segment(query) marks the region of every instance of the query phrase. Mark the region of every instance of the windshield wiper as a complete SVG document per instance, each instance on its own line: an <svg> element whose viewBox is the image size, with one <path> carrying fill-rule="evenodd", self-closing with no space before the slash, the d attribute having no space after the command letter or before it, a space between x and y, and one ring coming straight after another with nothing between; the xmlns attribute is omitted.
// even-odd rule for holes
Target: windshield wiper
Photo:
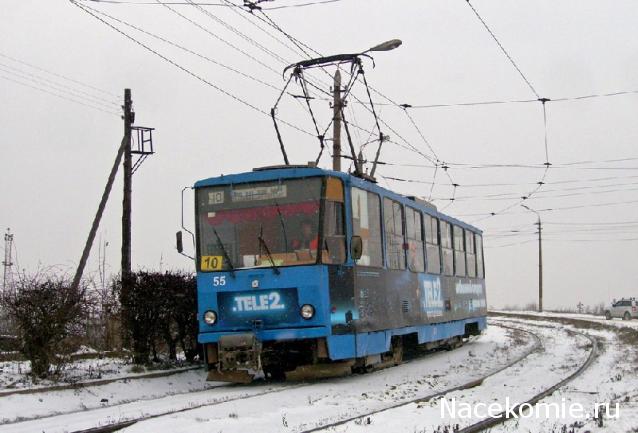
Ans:
<svg viewBox="0 0 638 433"><path fill-rule="evenodd" d="M221 249L225 259L227 262L230 268L231 275L234 277L235 275L235 268L225 247L217 231L213 226L212 229L216 237L218 245Z"/></svg>
<svg viewBox="0 0 638 433"><path fill-rule="evenodd" d="M264 248L266 252L270 262L271 262L272 268L275 274L280 274L280 271L274 260L269 248L266 242L263 237L263 225L260 225L260 232L258 236L258 240L260 244Z"/></svg>
<svg viewBox="0 0 638 433"><path fill-rule="evenodd" d="M288 253L288 246L289 248L288 242L286 229L284 220L282 215L280 209L278 202L276 200L274 201L276 208L276 209L280 222L282 229L284 241L285 248L285 252Z"/></svg>

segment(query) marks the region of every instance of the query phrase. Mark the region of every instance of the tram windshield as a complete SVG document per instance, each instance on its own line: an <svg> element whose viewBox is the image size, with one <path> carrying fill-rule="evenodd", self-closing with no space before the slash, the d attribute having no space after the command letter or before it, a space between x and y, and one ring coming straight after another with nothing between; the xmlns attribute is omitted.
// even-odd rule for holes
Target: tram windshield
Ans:
<svg viewBox="0 0 638 433"><path fill-rule="evenodd" d="M217 186L203 188L197 191L198 239L198 269L202 271L215 271L247 268L289 266L316 263L319 244L319 236L322 178L311 178ZM331 252L329 242L323 241L322 256L327 256L324 260L330 262L332 256L345 255L345 236ZM343 235L343 218L339 216L337 224L330 224L333 229L324 225L324 235L327 228L332 231L331 235ZM335 233L334 226L341 226Z"/></svg>

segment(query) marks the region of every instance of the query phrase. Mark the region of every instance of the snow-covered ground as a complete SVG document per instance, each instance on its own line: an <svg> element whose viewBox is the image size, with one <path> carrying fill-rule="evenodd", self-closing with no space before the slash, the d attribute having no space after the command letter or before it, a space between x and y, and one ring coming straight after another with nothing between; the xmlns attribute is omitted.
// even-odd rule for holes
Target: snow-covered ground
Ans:
<svg viewBox="0 0 638 433"><path fill-rule="evenodd" d="M5 393L20 389L46 388L52 386L107 379L113 379L145 375L152 372L135 368L129 360L118 358L96 358L85 359L73 361L63 366L61 370L57 381L47 380L40 380L35 383L28 374L30 370L30 361L12 361L0 362L0 396ZM153 373L163 371L162 369L152 370ZM167 371L171 370L178 365L173 365ZM0 419L3 415L0 411Z"/></svg>
<svg viewBox="0 0 638 433"><path fill-rule="evenodd" d="M590 416L586 421L568 414L563 419L547 418L528 418L509 423L492 431L497 432L561 432L562 427L578 426L576 432L600 433L605 432L622 432L633 433L638 431L638 333L630 334L621 334L607 330L595 329L587 329L587 333L596 338L599 343L598 357L592 365L573 381L542 401L550 404L575 403L580 404L588 411L598 403L610 403L610 414L604 416L600 424ZM557 326L553 321L544 321L537 324L547 326ZM511 323L529 323L519 319L507 319ZM559 325L571 329L577 330L571 326ZM617 403L619 411L615 411Z"/></svg>
<svg viewBox="0 0 638 433"><path fill-rule="evenodd" d="M451 352L437 352L411 361L403 365L368 374L308 383L253 384L243 385L204 384L204 373L200 372L199 383L210 389L156 398L152 394L163 387L156 381L157 386L142 385L142 380L121 384L121 388L95 387L60 393L48 393L44 396L31 394L0 398L0 414L11 413L14 422L16 415L25 418L39 417L28 421L0 425L0 431L7 432L40 431L51 432L74 431L124 420L173 411L187 410L181 414L157 418L157 424L140 423L133 431L171 431L182 424L181 417L188 421L176 430L185 428L190 431L226 431L233 426L245 431L254 431L255 422L266 423L258 431L293 431L366 411L375 407L383 407L390 401L410 400L479 377L507 363L533 345L532 338L498 327L491 327L484 335ZM171 388L188 389L187 381L196 386L197 378L192 373L170 376ZM104 395L110 395L109 406L92 410ZM40 398L49 399L49 403L39 402ZM204 405L201 409L185 410Z"/></svg>
<svg viewBox="0 0 638 433"><path fill-rule="evenodd" d="M495 313L514 314L521 314L533 316L552 318L565 318L583 320L606 324L612 326L621 327L638 328L638 320L629 320L625 321L620 318L615 318L608 320L603 316L598 316L590 314L570 313L543 312L531 311L502 310L491 310Z"/></svg>
<svg viewBox="0 0 638 433"><path fill-rule="evenodd" d="M203 408L137 424L124 431L131 432L158 431L186 432L217 431L229 433L246 431L252 424L262 426L264 431L300 432L374 410L394 405L400 401L429 396L439 391L460 385L472 378L484 375L498 364L488 353L478 352L461 364L451 361L447 354L424 362L442 378L438 382L421 384L417 382L418 372L406 372L408 380L403 384L410 394L388 393L383 385L374 380L366 380L353 383L349 381L347 389L333 386L326 390L320 385L279 396L276 400L269 398L253 399L245 404L236 403L208 408ZM540 336L545 350L533 354L524 361L489 378L481 385L473 388L450 393L444 398L473 402L504 400L509 394L516 400L531 396L559 381L580 365L586 357L586 339L573 338L567 333L545 328L534 328ZM446 425L470 425L472 421L441 416L440 399L436 399L428 404L413 403L343 424L329 431L356 432L420 431L430 432ZM371 382L376 391L366 389L365 385ZM493 325L490 330L499 330Z"/></svg>
<svg viewBox="0 0 638 433"><path fill-rule="evenodd" d="M343 423L322 431L379 433L383 432L438 433L473 424L485 415L451 414L451 405L454 400L457 408L498 403L501 408L526 400L572 374L584 363L591 351L591 341L580 333L595 337L598 343L598 356L586 371L539 403L571 406L575 402L591 413L595 403L611 403L611 414L604 415L601 422L590 418L582 419L566 414L511 420L489 431L546 433L551 432L632 433L638 431L638 331L633 330L632 322L593 320L591 328L582 323L593 316L560 315L561 323L549 315L532 320L512 316L491 318L489 330L454 351L433 353L411 360L400 366L367 374L305 383L254 383L246 386L204 382L204 371L187 371L168 377L126 381L71 390L0 397L0 432L67 432L151 416L156 417L135 423L124 432L242 432L255 431L297 433L321 428L339 421ZM531 335L507 329L497 325L512 326L532 332L540 338L542 348L508 368L498 371L530 350L535 341ZM451 392L446 391L491 373L495 373L472 388ZM615 417L615 402L619 403L620 415ZM442 398L429 398L439 392L446 393ZM573 326L567 320L576 320Z"/></svg>

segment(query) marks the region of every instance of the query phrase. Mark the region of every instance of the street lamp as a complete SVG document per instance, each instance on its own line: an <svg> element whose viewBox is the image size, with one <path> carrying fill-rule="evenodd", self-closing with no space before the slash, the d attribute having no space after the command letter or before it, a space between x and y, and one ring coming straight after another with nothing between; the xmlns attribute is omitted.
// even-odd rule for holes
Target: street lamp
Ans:
<svg viewBox="0 0 638 433"><path fill-rule="evenodd" d="M373 52L386 51L390 51L395 49L402 45L402 41L399 39L393 39L384 42L373 47L367 50L362 53Z"/></svg>
<svg viewBox="0 0 638 433"><path fill-rule="evenodd" d="M301 68L322 67L331 64L337 64L345 62L355 62L361 56L372 58L366 53L373 52L391 51L402 45L402 41L398 39L392 39L379 44L359 53L339 54L305 60L287 66L284 70L284 75L288 69L293 69L297 70Z"/></svg>
<svg viewBox="0 0 638 433"><path fill-rule="evenodd" d="M543 280L542 257L542 223L540 213L524 204L521 204L522 207L536 214L538 218L538 222L536 223L538 226L538 240L539 270L538 307L538 311L541 312L543 311Z"/></svg>

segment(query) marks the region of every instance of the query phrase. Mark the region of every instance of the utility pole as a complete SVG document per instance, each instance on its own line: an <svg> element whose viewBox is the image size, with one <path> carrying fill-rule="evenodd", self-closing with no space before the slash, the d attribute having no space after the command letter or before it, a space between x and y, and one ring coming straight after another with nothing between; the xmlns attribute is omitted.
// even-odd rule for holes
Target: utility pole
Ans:
<svg viewBox="0 0 638 433"><path fill-rule="evenodd" d="M341 87L341 75L338 68L334 75L333 94L333 170L337 171L341 171L341 134L342 112Z"/></svg>
<svg viewBox="0 0 638 433"><path fill-rule="evenodd" d="M538 219L537 223L534 224L538 226L538 247L539 275L538 298L538 311L541 312L543 311L543 272L542 249L542 222L540 214L538 212L523 204L521 206L530 211L536 214Z"/></svg>
<svg viewBox="0 0 638 433"><path fill-rule="evenodd" d="M542 223L541 218L539 213L537 222L538 228L538 238L539 246L538 244L539 262L539 303L538 308L539 312L543 312L543 272L542 249Z"/></svg>
<svg viewBox="0 0 638 433"><path fill-rule="evenodd" d="M123 168L124 172L123 192L122 235L121 258L121 266L122 282L131 274L131 213L132 205L131 201L132 189L132 160L131 131L134 120L134 114L132 110L131 89L125 89L124 96L124 157Z"/></svg>
<svg viewBox="0 0 638 433"><path fill-rule="evenodd" d="M7 285L11 275L11 267L13 266L12 257L13 239L14 235L11 233L8 227L4 236L5 248L4 261L2 262L3 266L3 294L7 294Z"/></svg>
<svg viewBox="0 0 638 433"><path fill-rule="evenodd" d="M95 216L79 263L72 284L73 289L78 289L89 255L95 237L106 205L123 155L126 147L126 136L122 140L104 190Z"/></svg>
<svg viewBox="0 0 638 433"><path fill-rule="evenodd" d="M133 171L138 168L147 156L153 154L152 132L154 128L140 127L133 127L134 117L130 89L125 89L123 111L124 109L124 134L112 167L86 242L72 284L73 289L78 288L106 205L122 159L124 159L124 191L122 225L122 276L128 275L131 271L131 180ZM136 149L132 149L132 131L136 131ZM133 168L132 162L132 153L141 156ZM102 266L102 273L104 268L104 260Z"/></svg>

